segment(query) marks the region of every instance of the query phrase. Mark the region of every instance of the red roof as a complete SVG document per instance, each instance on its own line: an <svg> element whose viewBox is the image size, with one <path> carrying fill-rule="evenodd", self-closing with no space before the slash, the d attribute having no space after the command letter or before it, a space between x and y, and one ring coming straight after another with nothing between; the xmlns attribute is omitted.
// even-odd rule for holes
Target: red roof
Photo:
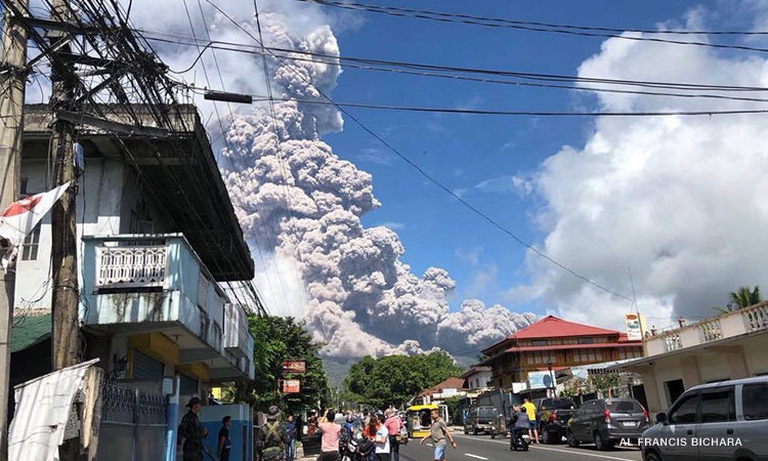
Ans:
<svg viewBox="0 0 768 461"><path fill-rule="evenodd" d="M444 389L455 389L460 390L464 388L465 379L460 378L451 377L433 387L426 390L419 394L420 396L429 395L435 394Z"/></svg>
<svg viewBox="0 0 768 461"><path fill-rule="evenodd" d="M599 328L568 321L549 315L510 336L511 339L536 339L555 338L579 336L592 336L621 335L618 331Z"/></svg>
<svg viewBox="0 0 768 461"><path fill-rule="evenodd" d="M591 349L612 348L616 347L620 348L631 347L642 347L642 341L635 341L633 342L596 343L590 344L579 344L536 346L528 346L512 347L506 350L508 352L521 352L536 351L557 350L580 349Z"/></svg>

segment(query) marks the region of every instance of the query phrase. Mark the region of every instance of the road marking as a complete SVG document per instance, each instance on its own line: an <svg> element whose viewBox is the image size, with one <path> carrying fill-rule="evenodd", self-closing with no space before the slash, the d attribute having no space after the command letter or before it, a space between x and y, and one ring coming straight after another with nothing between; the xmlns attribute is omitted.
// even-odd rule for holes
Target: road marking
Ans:
<svg viewBox="0 0 768 461"><path fill-rule="evenodd" d="M573 456L587 456L595 458L605 459L617 461L635 461L631 458L621 458L623 457L604 455L590 452L578 449L561 449L550 447L544 447L538 444L531 444L530 448L534 450L541 450L558 452ZM458 437L468 439L489 443L493 443L507 445L510 443L508 442L485 439L459 435Z"/></svg>
<svg viewBox="0 0 768 461"><path fill-rule="evenodd" d="M464 455L466 456L484 461L488 461L488 458L483 457L468 453Z"/></svg>

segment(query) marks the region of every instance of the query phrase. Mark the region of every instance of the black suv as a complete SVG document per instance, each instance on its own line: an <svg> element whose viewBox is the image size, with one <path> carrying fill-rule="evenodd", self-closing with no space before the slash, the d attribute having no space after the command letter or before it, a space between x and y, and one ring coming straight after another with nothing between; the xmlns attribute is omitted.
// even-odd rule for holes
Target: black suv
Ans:
<svg viewBox="0 0 768 461"><path fill-rule="evenodd" d="M606 450L611 448L618 442L624 440L637 443L643 431L649 428L649 417L647 412L639 402L630 398L610 398L593 400L584 403L568 424L568 429L566 435L569 446L575 447L582 443L594 443L598 450Z"/></svg>
<svg viewBox="0 0 768 461"><path fill-rule="evenodd" d="M568 423L572 416L576 414L577 408L576 404L570 398L542 398L533 400L533 403L537 410L537 423L539 436L544 444L551 444L560 443L565 436Z"/></svg>

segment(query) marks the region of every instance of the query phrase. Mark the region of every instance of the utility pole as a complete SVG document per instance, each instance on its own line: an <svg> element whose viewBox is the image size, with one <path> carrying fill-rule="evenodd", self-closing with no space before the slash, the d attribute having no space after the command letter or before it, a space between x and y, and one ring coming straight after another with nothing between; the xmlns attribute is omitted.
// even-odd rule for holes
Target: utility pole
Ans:
<svg viewBox="0 0 768 461"><path fill-rule="evenodd" d="M18 199L20 178L21 151L22 145L24 97L26 80L27 31L6 7L4 15L0 69L0 135L0 168L2 181L0 185L0 210L4 210L9 204ZM0 279L0 348L0 461L6 461L8 454L8 406L10 398L9 380L10 376L10 347L15 285L15 270L9 268ZM28 0L5 0L20 10L27 10Z"/></svg>
<svg viewBox="0 0 768 461"><path fill-rule="evenodd" d="M53 125L50 145L52 150L50 157L54 159L54 187L64 184L71 181L71 185L53 207L51 217L53 286L52 301L53 321L52 344L53 369L57 370L80 363L81 359L78 307L79 307L79 289L77 251L76 200L77 188L74 183L76 179L73 146L75 135L75 127L73 123L58 118L58 110L74 110L74 88L70 63L51 57L51 72L52 92L50 104L53 112ZM51 20L61 22L70 22L70 12L66 0L52 0ZM64 32L61 36L48 32L56 40L67 39ZM65 53L70 52L71 47L67 44L59 49Z"/></svg>

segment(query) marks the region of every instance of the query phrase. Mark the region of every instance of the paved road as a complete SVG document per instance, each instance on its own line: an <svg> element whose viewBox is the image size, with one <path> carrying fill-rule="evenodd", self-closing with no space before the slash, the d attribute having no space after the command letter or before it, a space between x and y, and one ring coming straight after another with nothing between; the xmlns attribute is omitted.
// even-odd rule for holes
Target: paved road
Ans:
<svg viewBox="0 0 768 461"><path fill-rule="evenodd" d="M492 439L488 436L467 436L454 432L458 447L455 451L449 447L446 452L446 461L508 461L512 460L549 461L641 461L640 451L636 448L618 448L608 451L598 451L592 446L584 446L577 448L571 448L564 444L558 445L531 445L529 452L511 452L507 450L509 443L508 439ZM433 461L433 448L426 445L420 446L417 440L411 440L408 445L401 447L401 461Z"/></svg>

